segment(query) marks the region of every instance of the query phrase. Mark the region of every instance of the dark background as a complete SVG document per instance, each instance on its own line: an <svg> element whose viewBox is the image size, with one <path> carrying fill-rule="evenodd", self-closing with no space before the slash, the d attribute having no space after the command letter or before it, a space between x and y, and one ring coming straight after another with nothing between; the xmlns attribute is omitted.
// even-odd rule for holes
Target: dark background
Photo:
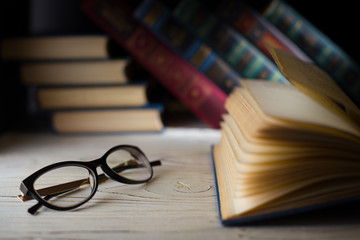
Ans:
<svg viewBox="0 0 360 240"><path fill-rule="evenodd" d="M52 34L102 32L88 18L80 9L81 0L12 0L10 1L2 1L1 6L1 37L14 36L32 34ZM360 21L358 16L359 12L356 1L347 1L349 0L336 1L291 0L293 1L286 1L308 20L342 48L350 56L359 63L360 62L358 33ZM259 9L263 8L269 1L267 0L247 0L248 3ZM167 0L169 4L177 2L175 0L171 1Z"/></svg>
<svg viewBox="0 0 360 240"><path fill-rule="evenodd" d="M0 14L0 40L9 37L13 37L35 35L54 35L75 34L102 33L102 30L95 25L80 9L82 0L10 0L6 1L1 1ZM345 0L339 1L292 0L287 2L316 27L324 33L358 63L360 63L359 44L359 20L357 2ZM6 128L13 126L19 126L26 117L26 89L19 82L12 65L5 64L0 62L0 75L1 79L0 100L0 132ZM269 0L245 0L251 5L260 11L265 6L269 3ZM170 6L175 6L178 0L163 0ZM134 5L141 0L131 0Z"/></svg>

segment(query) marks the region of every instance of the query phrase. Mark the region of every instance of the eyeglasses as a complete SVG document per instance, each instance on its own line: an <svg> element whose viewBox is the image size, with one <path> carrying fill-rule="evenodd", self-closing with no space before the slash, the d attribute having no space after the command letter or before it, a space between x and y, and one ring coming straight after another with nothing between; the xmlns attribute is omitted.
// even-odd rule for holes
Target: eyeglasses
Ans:
<svg viewBox="0 0 360 240"><path fill-rule="evenodd" d="M147 182L153 177L153 171L152 167L162 165L160 160L150 162L142 151L138 147L129 145L120 145L112 148L105 153L101 158L87 162L71 161L58 162L40 169L21 182L20 189L23 194L18 197L23 201L34 199L39 202L28 210L29 213L34 215L42 205L51 209L58 210L70 210L78 207L90 200L97 190L98 184L110 178L116 181L127 184L138 184ZM97 174L97 167L101 167L103 174Z"/></svg>

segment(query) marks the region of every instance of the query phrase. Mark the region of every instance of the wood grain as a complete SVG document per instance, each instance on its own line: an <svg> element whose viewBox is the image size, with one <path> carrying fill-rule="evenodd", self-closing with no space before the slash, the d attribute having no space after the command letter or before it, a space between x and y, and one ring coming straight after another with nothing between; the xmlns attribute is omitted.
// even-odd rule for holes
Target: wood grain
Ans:
<svg viewBox="0 0 360 240"><path fill-rule="evenodd" d="M152 134L85 135L21 134L4 134L0 138L0 239L324 239L357 239L360 234L360 218L355 214L348 218L341 212L335 216L323 214L315 221L307 217L297 218L291 222L287 220L281 222L277 221L259 225L228 228L222 226L219 221L210 150L210 146L218 142L220 134L217 130L203 129L167 128L164 132ZM36 170L46 165L63 160L91 160L100 156L111 147L119 144L133 144L139 146L150 159L162 159L163 165L155 168L155 177L151 182L141 185L125 185L111 180L99 186L98 191L90 201L78 209L66 212L55 211L42 207L37 217L27 213L27 209L34 204L34 200L23 203L16 197L20 192L19 185L22 180Z"/></svg>

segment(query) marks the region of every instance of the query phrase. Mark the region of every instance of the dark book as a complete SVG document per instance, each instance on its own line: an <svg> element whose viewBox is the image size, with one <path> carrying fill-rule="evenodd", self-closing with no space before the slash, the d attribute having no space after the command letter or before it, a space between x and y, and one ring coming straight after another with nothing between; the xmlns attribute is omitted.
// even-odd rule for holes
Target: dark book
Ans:
<svg viewBox="0 0 360 240"><path fill-rule="evenodd" d="M254 78L267 79L271 81L282 82L286 82L287 81L272 61L247 39L241 34L225 23L208 8L200 6L200 2L190 1L182 1L179 6L175 9L174 14L179 20L199 38L209 45L216 52L235 70L244 78Z"/></svg>
<svg viewBox="0 0 360 240"><path fill-rule="evenodd" d="M126 1L120 0L85 0L83 7L84 11L88 14L90 18L116 40L118 44L128 51L133 57L137 61L154 76L170 91L188 107L193 111L195 115L213 127L218 128L221 120L221 115L226 112L224 106L226 95L217 85L164 44L152 33L144 27L136 20L132 16L134 10Z"/></svg>
<svg viewBox="0 0 360 240"><path fill-rule="evenodd" d="M231 0L225 2L221 1L217 1L212 5L210 7L213 11L216 14L225 22L238 31L249 40L271 59L272 59L271 53L268 50L268 46L278 48L291 53L303 60L309 62L313 61L299 47L267 20L260 13L244 2L240 1ZM197 8L204 7L205 2L201 5L199 4ZM191 4L195 9L194 3L193 1ZM192 1L186 1L188 4Z"/></svg>
<svg viewBox="0 0 360 240"><path fill-rule="evenodd" d="M222 89L226 94L230 93L235 86L239 86L239 79L241 76L235 71L219 56L207 45L201 40L189 31L175 18L167 7L159 1L143 1L137 9L134 15L141 22L157 36L161 40L183 58L197 68Z"/></svg>
<svg viewBox="0 0 360 240"><path fill-rule="evenodd" d="M360 103L360 69L357 63L334 42L327 36L310 22L301 14L284 1L278 0L273 0L263 14L266 18L269 21L273 24L289 38L299 46L307 55L311 57L316 64L325 70L352 99L359 107Z"/></svg>
<svg viewBox="0 0 360 240"><path fill-rule="evenodd" d="M21 82L19 71L19 66L17 63L9 62L0 62L0 70L2 85L0 89L0 110L1 114L0 125L0 132L8 130L13 130L20 126L26 125L26 111L27 105L26 92L26 88Z"/></svg>

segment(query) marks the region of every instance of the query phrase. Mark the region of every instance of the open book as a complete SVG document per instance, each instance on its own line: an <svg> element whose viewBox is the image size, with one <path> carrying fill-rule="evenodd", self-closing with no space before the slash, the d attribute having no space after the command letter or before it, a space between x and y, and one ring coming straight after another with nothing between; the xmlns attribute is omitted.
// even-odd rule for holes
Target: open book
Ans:
<svg viewBox="0 0 360 240"><path fill-rule="evenodd" d="M214 164L216 176L221 219L224 224L235 224L309 210L357 198L360 194L360 111L330 77L313 64L304 62L291 55L280 50L270 49L279 68L291 84L278 83L261 80L242 80L242 86L234 90L226 101L226 108L229 114L223 116L221 141L213 149Z"/></svg>

